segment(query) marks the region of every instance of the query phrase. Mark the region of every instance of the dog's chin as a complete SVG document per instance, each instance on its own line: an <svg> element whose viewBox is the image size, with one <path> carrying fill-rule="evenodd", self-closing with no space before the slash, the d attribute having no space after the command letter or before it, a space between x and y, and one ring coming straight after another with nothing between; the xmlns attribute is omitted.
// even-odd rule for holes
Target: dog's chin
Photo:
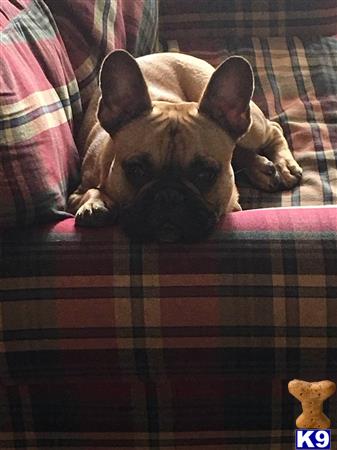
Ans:
<svg viewBox="0 0 337 450"><path fill-rule="evenodd" d="M120 224L125 233L132 239L141 242L150 242L155 241L163 243L173 243L177 242L188 243L197 242L207 238L208 235L213 231L217 221L217 215L211 210L207 206L203 200L197 195L187 189L178 190L174 187L168 187L157 190L155 186L143 192L130 204L122 208L120 212Z"/></svg>
<svg viewBox="0 0 337 450"><path fill-rule="evenodd" d="M137 212L138 208L128 207L121 212L120 221L123 231L132 239L141 242L148 242L155 241L163 243L169 243L182 242L189 243L201 241L206 238L213 230L216 223L216 219L215 215L209 214L202 220L193 216L189 217L186 216L184 223L180 220L173 220L175 218L159 219L152 214L145 216L145 214Z"/></svg>

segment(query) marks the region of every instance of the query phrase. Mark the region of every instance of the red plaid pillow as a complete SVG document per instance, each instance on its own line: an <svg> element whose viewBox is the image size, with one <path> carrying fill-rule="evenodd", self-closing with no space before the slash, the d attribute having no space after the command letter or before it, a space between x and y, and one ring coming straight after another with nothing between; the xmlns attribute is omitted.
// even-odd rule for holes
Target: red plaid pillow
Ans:
<svg viewBox="0 0 337 450"><path fill-rule="evenodd" d="M73 137L73 118L81 112L81 105L77 82L62 41L50 12L42 0L2 0L0 7L1 49L0 94L1 98L0 127L0 226L24 225L37 221L45 221L67 215L65 208L70 182L77 182L79 158Z"/></svg>

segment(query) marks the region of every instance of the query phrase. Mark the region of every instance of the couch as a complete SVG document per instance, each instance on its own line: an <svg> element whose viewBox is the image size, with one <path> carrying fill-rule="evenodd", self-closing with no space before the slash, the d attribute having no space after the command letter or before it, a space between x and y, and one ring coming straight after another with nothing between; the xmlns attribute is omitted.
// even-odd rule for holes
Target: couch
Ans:
<svg viewBox="0 0 337 450"><path fill-rule="evenodd" d="M288 393L287 384L293 378L337 381L337 7L333 0L284 2L224 0L98 0L2 0L0 7L1 46L0 177L1 270L0 277L0 448L51 449L119 449L288 450L294 447L295 420L300 412L300 404ZM304 172L301 184L293 190L267 194L252 187L242 173L236 174L243 211L226 215L208 240L193 244L141 244L128 240L116 225L95 230L75 227L73 218L66 210L67 197L78 182L82 154L75 141L85 109L95 87L101 60L112 48L125 48L137 56L155 51L183 51L205 59L215 65L231 54L243 54L253 65L256 86L254 100L270 118L280 123L291 147ZM331 418L333 440L337 442L337 403L335 395L325 405L326 414Z"/></svg>

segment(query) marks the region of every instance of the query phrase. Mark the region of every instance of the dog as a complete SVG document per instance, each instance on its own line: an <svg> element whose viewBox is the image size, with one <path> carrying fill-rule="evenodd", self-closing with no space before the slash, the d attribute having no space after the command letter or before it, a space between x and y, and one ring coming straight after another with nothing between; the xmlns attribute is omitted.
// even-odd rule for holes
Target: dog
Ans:
<svg viewBox="0 0 337 450"><path fill-rule="evenodd" d="M135 59L125 50L115 50L103 60L99 78L99 86L89 105L79 137L79 145L84 151L80 186L69 198L69 211L75 214L75 225L96 227L117 221L131 238L142 241L185 242L199 241L209 235L223 214L241 209L232 166L239 170L244 169L251 182L259 188L269 192L293 188L301 180L302 170L293 157L279 125L267 119L252 99L254 87L254 76L249 62L241 56L230 56L216 69L203 60L187 55L175 53L158 53Z"/></svg>

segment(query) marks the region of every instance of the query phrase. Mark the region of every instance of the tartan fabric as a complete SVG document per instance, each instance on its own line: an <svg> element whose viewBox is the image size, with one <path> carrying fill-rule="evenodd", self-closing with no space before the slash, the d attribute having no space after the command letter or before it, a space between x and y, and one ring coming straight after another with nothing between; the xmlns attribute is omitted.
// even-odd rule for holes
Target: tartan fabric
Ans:
<svg viewBox="0 0 337 450"><path fill-rule="evenodd" d="M18 411L15 424L4 414L1 428L4 440L18 439L32 446L82 445L97 448L109 442L112 449L120 446L137 448L196 441L214 445L239 442L241 438L230 431L239 424L243 408L249 412L242 440L252 435L260 449L266 438L262 431L283 418L289 431L295 405L283 399L286 379L295 376L335 376L336 370L336 248L336 209L289 211L285 218L280 211L233 214L209 243L191 247L141 247L128 242L115 230L105 229L101 234L86 229L80 235L74 230L72 219L38 231L5 234L2 249L2 290L2 325L3 347L2 380L6 380L2 399L5 412ZM248 395L257 385L265 402ZM322 306L321 314L310 315L312 303ZM307 261L308 249L316 254L314 261ZM296 246L296 269L286 263L293 260ZM192 414L193 409L202 407L204 414ZM252 402L247 405L240 396L245 394ZM194 427L200 432L199 439L192 435ZM280 439L277 431L272 441L276 444ZM78 430L94 432L81 436ZM231 419L224 413L232 409ZM209 414L213 421L205 421Z"/></svg>
<svg viewBox="0 0 337 450"><path fill-rule="evenodd" d="M206 60L215 66L221 63L228 56L236 54L246 57L252 65L255 76L255 91L253 99L268 117L281 125L293 154L303 169L303 177L300 185L289 191L273 193L266 193L253 188L242 173L237 174L237 183L239 187L241 206L245 209L251 209L265 207L337 204L337 38L332 36L303 39L296 37L262 38L256 37L238 38L234 37L216 40L196 39L192 41L188 38L168 41L165 49L191 54Z"/></svg>
<svg viewBox="0 0 337 450"><path fill-rule="evenodd" d="M332 35L337 33L337 6L335 0L277 0L182 0L160 0L160 23L161 35L166 39L188 38L192 40L196 38L219 38L232 35L241 36L256 36L263 37L293 35L309 36L316 35Z"/></svg>
<svg viewBox="0 0 337 450"><path fill-rule="evenodd" d="M1 282L1 337L0 440L6 448L89 448L140 449L159 448L249 450L288 450L293 447L295 417L299 414L300 405L287 391L287 383L292 378L337 380L337 206L313 208L282 208L241 212L228 215L208 242L192 245L141 245L128 241L115 226L98 231L87 229L75 230L73 219L24 231L8 231L2 235ZM337 423L337 403L334 398L327 403L325 409L335 428Z"/></svg>
<svg viewBox="0 0 337 450"><path fill-rule="evenodd" d="M41 0L5 0L0 3L1 49L1 65L0 80L1 100L0 123L0 226L31 223L36 220L57 219L68 215L64 212L69 185L77 183L78 162L79 159L73 137L73 118L80 113L81 107L77 83L61 39L49 10Z"/></svg>
<svg viewBox="0 0 337 450"><path fill-rule="evenodd" d="M97 78L103 58L111 51L116 48L126 49L136 56L140 56L153 51L156 45L158 22L157 0L95 0L91 1L75 0L46 0L56 20L66 47L79 84L84 109L97 85Z"/></svg>

